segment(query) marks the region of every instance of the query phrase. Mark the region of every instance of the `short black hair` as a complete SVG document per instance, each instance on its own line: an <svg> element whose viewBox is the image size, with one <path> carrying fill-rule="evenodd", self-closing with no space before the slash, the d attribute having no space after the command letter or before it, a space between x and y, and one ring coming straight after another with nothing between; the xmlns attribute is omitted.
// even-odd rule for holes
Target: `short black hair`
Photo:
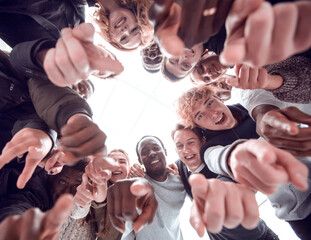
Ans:
<svg viewBox="0 0 311 240"><path fill-rule="evenodd" d="M136 146L136 152L138 157L141 157L139 156L138 147L140 142L144 139L149 137L157 139L160 143L163 149L165 149L165 147L163 143L158 137L151 135L146 135L142 137L138 142Z"/></svg>

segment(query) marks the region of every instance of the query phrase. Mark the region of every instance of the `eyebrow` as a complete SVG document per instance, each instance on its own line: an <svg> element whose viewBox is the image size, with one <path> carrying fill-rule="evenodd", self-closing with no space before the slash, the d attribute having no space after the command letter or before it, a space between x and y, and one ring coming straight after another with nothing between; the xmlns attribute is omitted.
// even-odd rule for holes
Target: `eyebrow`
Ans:
<svg viewBox="0 0 311 240"><path fill-rule="evenodd" d="M203 105L204 105L212 98L208 98L204 101ZM198 111L195 116L196 119L197 115L201 112L199 111Z"/></svg>

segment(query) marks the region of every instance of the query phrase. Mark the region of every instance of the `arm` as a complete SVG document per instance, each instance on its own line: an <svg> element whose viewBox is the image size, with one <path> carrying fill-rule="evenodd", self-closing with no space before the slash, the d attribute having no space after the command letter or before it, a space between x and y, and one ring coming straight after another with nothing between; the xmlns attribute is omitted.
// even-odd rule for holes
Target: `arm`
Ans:
<svg viewBox="0 0 311 240"><path fill-rule="evenodd" d="M61 197L50 211L44 213L37 209L33 208L21 215L16 215L8 217L0 224L1 233L0 238L1 240L10 239L31 239L35 240L44 239L56 239L60 233L62 225L66 221L70 214L73 206L73 200L71 196L67 195Z"/></svg>
<svg viewBox="0 0 311 240"><path fill-rule="evenodd" d="M290 182L297 188L303 191L308 188L307 177L308 179L308 168L301 162L289 153L280 149L274 147L268 143L258 140L249 140L241 144L237 145L228 158L228 163L235 179L239 182L244 184L249 187L267 194L273 194L280 186Z"/></svg>
<svg viewBox="0 0 311 240"><path fill-rule="evenodd" d="M281 109L265 105L259 105L254 109L252 113L253 117L256 122L257 133L261 136L265 138L268 142L275 146L286 150L290 152L296 156L309 156L311 149L311 142L310 138L311 134L311 116L302 112L296 107L289 107ZM310 126L309 127L303 128L299 128L296 123L304 123Z"/></svg>
<svg viewBox="0 0 311 240"><path fill-rule="evenodd" d="M279 63L264 66L263 68L252 68L244 64L243 65L239 64L236 65L236 74L237 78L233 78L227 79L227 83L235 87L245 89L260 89L271 90L275 97L284 101L300 103L308 103L311 101L310 97L311 89L310 84L311 78L309 77L311 73L311 59L303 56L293 56Z"/></svg>

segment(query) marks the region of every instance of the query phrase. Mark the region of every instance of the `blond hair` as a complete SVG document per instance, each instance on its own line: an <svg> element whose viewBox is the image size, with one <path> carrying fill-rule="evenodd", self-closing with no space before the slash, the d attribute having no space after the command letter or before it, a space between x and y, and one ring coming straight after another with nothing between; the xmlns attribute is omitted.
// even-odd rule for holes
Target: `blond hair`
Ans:
<svg viewBox="0 0 311 240"><path fill-rule="evenodd" d="M152 40L153 36L153 26L149 23L148 16L148 11L152 3L152 0L116 0L117 3L121 8L125 8L133 12L137 20L137 24L140 26L141 30L140 29L141 39L140 46L145 46ZM123 47L113 39L109 32L109 16L110 12L103 6L98 3L96 3L97 9L93 16L94 20L98 25L101 31L100 35L109 43L114 47L120 50L127 51L134 50L132 49L127 49Z"/></svg>
<svg viewBox="0 0 311 240"><path fill-rule="evenodd" d="M180 119L182 124L187 128L192 128L196 127L196 125L193 120L193 111L197 104L199 102L206 99L211 96L215 94L214 93L211 88L207 85L200 85L196 87L194 87L185 92L177 99L176 104L176 110L177 114Z"/></svg>

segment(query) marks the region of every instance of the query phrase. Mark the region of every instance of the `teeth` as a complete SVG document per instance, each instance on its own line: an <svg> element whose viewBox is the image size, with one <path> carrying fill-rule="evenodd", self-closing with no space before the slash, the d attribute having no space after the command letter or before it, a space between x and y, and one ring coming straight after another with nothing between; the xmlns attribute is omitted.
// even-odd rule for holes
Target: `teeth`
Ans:
<svg viewBox="0 0 311 240"><path fill-rule="evenodd" d="M190 156L185 156L186 159L191 159L196 155L192 155Z"/></svg>
<svg viewBox="0 0 311 240"><path fill-rule="evenodd" d="M223 112L219 117L220 118L216 121L216 125L217 124L221 121L223 117Z"/></svg>
<svg viewBox="0 0 311 240"><path fill-rule="evenodd" d="M151 164L155 164L159 162L159 160L155 160L151 162Z"/></svg>
<svg viewBox="0 0 311 240"><path fill-rule="evenodd" d="M112 175L118 175L122 173L123 172L112 172Z"/></svg>

